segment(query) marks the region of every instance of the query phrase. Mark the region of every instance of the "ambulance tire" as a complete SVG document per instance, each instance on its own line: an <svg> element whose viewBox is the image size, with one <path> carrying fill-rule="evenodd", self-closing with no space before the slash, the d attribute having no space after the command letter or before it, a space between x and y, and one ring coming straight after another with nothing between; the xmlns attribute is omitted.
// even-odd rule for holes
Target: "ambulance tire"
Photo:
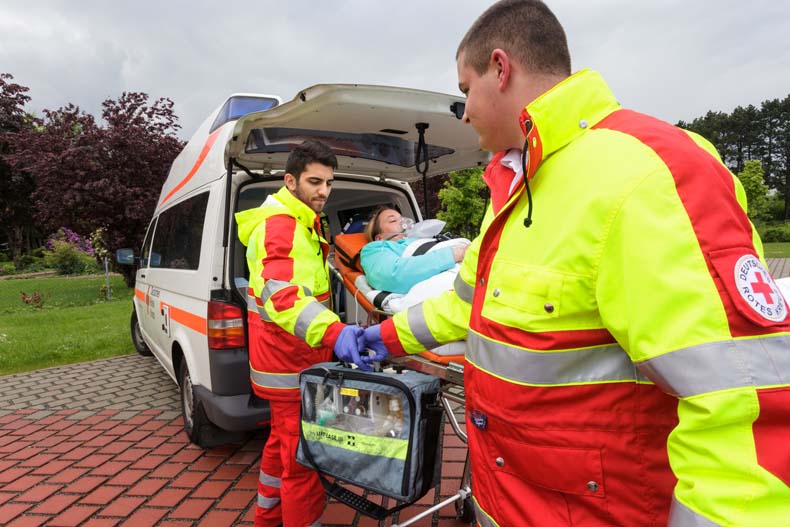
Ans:
<svg viewBox="0 0 790 527"><path fill-rule="evenodd" d="M135 309L132 310L130 327L131 331L131 338L136 351L142 356L152 356L152 352L145 342L142 335L137 315Z"/></svg>
<svg viewBox="0 0 790 527"><path fill-rule="evenodd" d="M220 429L209 420L199 399L196 397L186 360L182 360L179 367L179 387L185 431L191 442L203 448L211 448L227 442L226 438L227 433Z"/></svg>
<svg viewBox="0 0 790 527"><path fill-rule="evenodd" d="M465 523L473 524L476 518L471 496L461 500L457 500L454 502L455 506L457 519Z"/></svg>

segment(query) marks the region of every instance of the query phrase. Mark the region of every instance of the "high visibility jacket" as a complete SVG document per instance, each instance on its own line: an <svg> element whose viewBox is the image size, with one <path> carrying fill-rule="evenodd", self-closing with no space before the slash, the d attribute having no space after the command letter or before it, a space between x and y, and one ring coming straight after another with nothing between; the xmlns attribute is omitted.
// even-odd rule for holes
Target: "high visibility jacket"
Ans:
<svg viewBox="0 0 790 527"><path fill-rule="evenodd" d="M520 117L529 141L527 170L534 201L531 227L523 226L528 207L524 185L507 195L514 173L500 164L503 154L495 155L484 175L492 196L480 233L467 252L454 290L394 316L382 325L382 337L393 354L417 351L464 337L469 339L465 375L467 425L477 519L482 526L790 525L790 326L787 304L764 266L760 241L746 215L744 191L706 140L648 116L621 109L601 76L584 70L558 84L527 106Z"/></svg>
<svg viewBox="0 0 790 527"><path fill-rule="evenodd" d="M240 241L247 246L246 259L250 271L248 297L249 355L252 387L257 395L270 400L299 400L298 372L316 363L330 360L333 346L344 325L332 310L327 260L329 245L320 233L320 220L317 214L283 187L275 194L269 196L260 207L236 213Z"/></svg>

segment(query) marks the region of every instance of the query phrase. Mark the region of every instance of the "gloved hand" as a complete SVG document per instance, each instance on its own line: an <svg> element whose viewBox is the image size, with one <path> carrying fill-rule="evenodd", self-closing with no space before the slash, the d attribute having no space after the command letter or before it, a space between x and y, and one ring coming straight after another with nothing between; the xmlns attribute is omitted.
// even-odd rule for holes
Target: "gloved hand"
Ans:
<svg viewBox="0 0 790 527"><path fill-rule="evenodd" d="M354 363L361 369L367 371L372 371L366 356L363 360L360 354L362 346L364 330L360 327L355 325L346 325L341 331L334 345L334 352L338 359L347 363Z"/></svg>
<svg viewBox="0 0 790 527"><path fill-rule="evenodd" d="M376 361L381 361L385 359L389 356L388 350L383 342L381 335L381 329L380 325L374 325L364 329L364 339L362 345L366 348L373 350L375 354L367 359L371 362Z"/></svg>

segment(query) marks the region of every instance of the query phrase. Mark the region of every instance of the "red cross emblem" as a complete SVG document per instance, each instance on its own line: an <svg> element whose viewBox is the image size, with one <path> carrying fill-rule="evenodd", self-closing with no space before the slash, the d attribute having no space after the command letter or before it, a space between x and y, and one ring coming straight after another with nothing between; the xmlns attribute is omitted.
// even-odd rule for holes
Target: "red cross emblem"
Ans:
<svg viewBox="0 0 790 527"><path fill-rule="evenodd" d="M769 306L774 304L772 296L774 292L770 285L764 281L763 275L759 272L754 272L757 278L757 282L750 282L751 287L755 294L760 294L764 296L765 301Z"/></svg>

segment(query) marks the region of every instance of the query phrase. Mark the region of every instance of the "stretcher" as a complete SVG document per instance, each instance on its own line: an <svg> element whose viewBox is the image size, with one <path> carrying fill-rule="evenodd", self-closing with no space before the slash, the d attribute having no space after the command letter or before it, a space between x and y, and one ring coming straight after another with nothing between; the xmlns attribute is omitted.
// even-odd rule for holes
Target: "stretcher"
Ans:
<svg viewBox="0 0 790 527"><path fill-rule="evenodd" d="M382 308L389 293L374 290L366 280L359 259L360 250L368 242L364 233L336 234L334 241L334 253L330 260L332 272L342 287L337 298L343 306L346 322L367 326L379 323L394 314ZM460 423L457 414L464 413L463 375L465 360L465 343L453 343L433 350L427 350L421 353L404 357L390 359L391 363L437 377L441 384L440 400L447 420L457 437L466 443L468 438ZM464 522L473 522L474 518L471 497L471 481L468 451L464 463L460 489L456 494L408 520L398 523L391 523L392 527L406 527L450 504L454 504L457 517Z"/></svg>

